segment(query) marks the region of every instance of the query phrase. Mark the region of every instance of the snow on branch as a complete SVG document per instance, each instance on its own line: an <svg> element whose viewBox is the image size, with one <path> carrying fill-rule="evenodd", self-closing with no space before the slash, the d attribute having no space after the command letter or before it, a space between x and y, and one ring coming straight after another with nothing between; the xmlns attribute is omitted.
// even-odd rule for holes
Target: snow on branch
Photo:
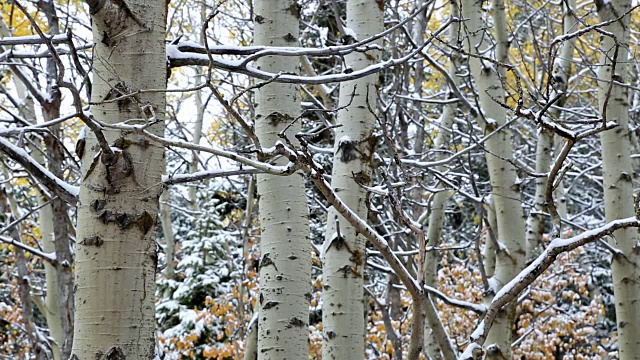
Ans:
<svg viewBox="0 0 640 360"><path fill-rule="evenodd" d="M8 237L0 236L0 241L10 245L12 245L42 258L51 263L56 263L56 257L55 253L50 253L44 252L36 248L32 247Z"/></svg>
<svg viewBox="0 0 640 360"><path fill-rule="evenodd" d="M49 171L32 158L26 151L21 148L14 145L5 138L0 136L0 151L6 154L7 156L21 165L48 189L57 195L66 202L75 205L79 194L79 187L71 185L56 176Z"/></svg>
<svg viewBox="0 0 640 360"><path fill-rule="evenodd" d="M218 177L224 177L238 175L249 175L263 172L258 169L251 167L245 168L236 168L222 169L206 170L188 174L164 175L162 177L162 182L166 185L172 185L203 180Z"/></svg>
<svg viewBox="0 0 640 360"><path fill-rule="evenodd" d="M616 230L631 227L640 228L640 221L636 216L613 221L601 227L586 231L576 236L567 239L557 238L552 241L538 258L498 291L487 309L484 319L480 322L471 336L471 342L460 357L461 360L482 359L483 354L482 346L496 317L502 308L516 298L526 288L530 285L553 264L558 255L575 249L588 243L600 240L604 237L610 235Z"/></svg>
<svg viewBox="0 0 640 360"><path fill-rule="evenodd" d="M448 305L471 311L476 313L480 315L484 314L487 310L486 306L473 303L449 297L441 291L437 289L430 286L425 285L424 287L425 291L432 295L441 300Z"/></svg>
<svg viewBox="0 0 640 360"><path fill-rule="evenodd" d="M212 147L203 146L179 140L172 140L159 136L153 134L145 130L149 125L131 125L123 123L109 124L98 122L103 127L132 131L142 135L164 146L169 146L178 147L190 150L205 152L217 156L223 157L258 170L264 172L274 175L289 175L293 173L297 170L296 164L290 160L288 164L282 166L274 165L249 158L238 154L234 152ZM270 149L262 151L270 152Z"/></svg>
<svg viewBox="0 0 640 360"><path fill-rule="evenodd" d="M462 21L456 18L450 18L426 40L423 44L406 55L398 58L394 58L348 73L313 76L302 76L287 74L266 72L248 64L247 59L236 60L214 59L211 52L205 54L186 52L187 48L181 47L180 43L167 45L167 59L170 67L193 66L210 66L231 72L243 74L260 79L283 83L311 84L315 85L353 80L382 71L389 68L403 64L421 53L423 49L427 46L453 23ZM315 52L311 50L301 50L297 48L286 49L281 48L274 50L266 50L259 55L264 56L274 53L281 55L297 56ZM255 54L250 57L250 61L256 60L259 54Z"/></svg>

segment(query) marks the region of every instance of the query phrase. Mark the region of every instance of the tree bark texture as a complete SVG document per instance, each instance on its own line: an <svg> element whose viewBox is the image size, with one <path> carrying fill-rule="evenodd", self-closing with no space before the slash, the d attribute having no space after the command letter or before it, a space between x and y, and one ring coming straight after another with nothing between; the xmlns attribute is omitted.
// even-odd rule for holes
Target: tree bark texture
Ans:
<svg viewBox="0 0 640 360"><path fill-rule="evenodd" d="M261 234L260 282L258 336L258 358L262 360L273 359L305 359L309 356L308 329L311 265L307 203L302 175L298 173L284 177L260 174L256 179L259 196L259 214ZM292 84L277 84L273 83L260 88L256 97L256 133L262 145L266 148L273 147L279 141L284 141L277 135L300 114L300 101L297 87ZM254 0L255 19L255 44L271 46L297 46L299 30L299 6L295 0ZM270 56L261 58L257 63L261 70L297 74L299 65L296 58ZM295 141L293 135L300 131L300 126L294 125L285 133L290 140Z"/></svg>
<svg viewBox="0 0 640 360"><path fill-rule="evenodd" d="M125 360L148 360L154 358L155 336L154 300L156 256L155 230L163 169L163 146L147 141L142 135L105 128L103 132L107 143L100 146L95 133L89 130L82 162L82 176L78 212L76 275L76 311L73 356L79 360L112 359ZM94 38L93 67L94 71L91 114L99 121L108 124L126 121L130 124L148 124L147 131L159 136L164 135L165 94L161 91L132 95L138 89L164 89L166 84L165 15L165 1L125 1L90 2ZM107 144L113 154L104 152Z"/></svg>
<svg viewBox="0 0 640 360"><path fill-rule="evenodd" d="M516 169L508 160L513 159L512 138L510 129L504 129L486 141L486 157L492 191L492 199L496 214L498 247L496 251L495 272L489 283L497 290L508 283L523 267L525 252L525 224L519 189L516 180ZM483 0L466 0L462 2L462 18L470 19L465 23L467 37L463 40L470 55L469 66L472 77L476 84L477 92L482 112L478 119L486 135L506 123L506 110L497 103L504 103L505 96L498 64L479 58L478 55L491 56L487 50L492 44L486 20ZM512 326L514 314L514 309L511 305L500 312L487 338L487 359L511 359ZM498 41L495 57L502 56L506 50L500 47L504 45L500 31L505 29L505 24L494 24ZM494 13L493 22L504 20L504 16ZM494 12L505 11L499 8L493 8Z"/></svg>
<svg viewBox="0 0 640 360"><path fill-rule="evenodd" d="M365 322L364 295L365 249L366 239L355 230L334 208L329 208L326 234L322 252L323 272L323 359L358 360L363 359L365 346ZM376 74L356 80L341 83L340 90L339 107L351 105L338 113L337 122L341 126L335 129L334 158L331 185L339 197L361 218L367 219L367 202L366 192L361 185L368 185L371 180L371 161L377 141L373 134L375 123L375 116L372 112L376 107ZM346 27L352 30L353 34L344 34L347 38L352 35L363 39L383 31L383 19L384 1L348 0ZM376 50L365 53L351 53L345 56L345 67L354 70L359 70L378 61L380 54Z"/></svg>
<svg viewBox="0 0 640 360"><path fill-rule="evenodd" d="M629 97L628 88L617 84L629 82L629 15L619 18L628 12L632 3L627 0L615 0L608 2L597 0L596 5L600 21L617 20L602 28L616 37L602 36L600 48L601 52L598 76L598 94L599 106L603 119L608 122L614 121L619 125L615 128L601 133L605 211L606 222L634 215L633 192L633 168L630 155L631 143L628 129L629 119ZM640 293L639 264L640 258L637 247L638 237L638 230L634 228L616 230L610 240L611 245L623 252L612 256L612 273L614 289L616 318L619 343L619 356L620 360L640 359Z"/></svg>

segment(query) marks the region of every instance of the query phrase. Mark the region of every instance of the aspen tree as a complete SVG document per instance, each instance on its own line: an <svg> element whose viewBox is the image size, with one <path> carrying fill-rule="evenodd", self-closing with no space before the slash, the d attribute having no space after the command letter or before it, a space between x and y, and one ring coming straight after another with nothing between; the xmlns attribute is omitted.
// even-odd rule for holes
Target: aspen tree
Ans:
<svg viewBox="0 0 640 360"><path fill-rule="evenodd" d="M325 240L322 250L323 272L323 359L360 360L364 357L365 341L364 296L365 250L366 239L355 231L355 229L331 207L328 213ZM339 107L351 105L338 113L337 122L341 126L335 129L334 157L331 186L345 203L360 217L366 218L367 212L366 192L362 186L371 183L371 160L375 150L376 140L373 134L375 123L375 116L372 112L376 103L376 74L340 84ZM353 36L363 39L383 31L382 19L384 8L384 0L348 0L347 2L346 39L354 42ZM378 61L380 55L378 51L369 51L365 53L354 52L345 56L345 67L354 70L358 70Z"/></svg>
<svg viewBox="0 0 640 360"><path fill-rule="evenodd" d="M545 227L546 197L548 177L543 176L535 179L535 204L529 215L527 222L526 247L526 258L527 264L541 253L541 243ZM554 61L553 80L556 88L551 95L552 99L561 96L557 102L557 106L563 106L566 100L566 91L569 79L571 62L575 46L575 38L570 38L563 42L559 55ZM554 137L553 132L548 129L540 129L536 145L536 163L535 168L537 173L545 173L549 172L552 158ZM564 13L563 32L567 34L575 30L577 20L574 14L575 0L563 2ZM558 118L562 113L556 108L551 108L548 114L553 118ZM559 204L565 203L561 190L556 195L560 195ZM565 210L557 210L562 215L566 215L566 206L562 206ZM563 141L559 137L556 141Z"/></svg>
<svg viewBox="0 0 640 360"><path fill-rule="evenodd" d="M598 101L603 122L616 122L618 127L601 133L605 212L605 218L607 222L626 217L634 216L633 189L633 169L630 153L631 148L629 127L629 96L628 87L620 85L630 81L629 64L629 28L630 22L628 13L632 3L627 0L599 1L595 2L600 21L614 21L602 28L613 36L602 35L600 47L600 65L598 73ZM621 254L614 254L612 258L612 272L614 291L619 354L620 360L640 359L640 287L639 270L640 258L637 247L638 237L638 230L634 228L616 230L610 240L611 245L620 250Z"/></svg>
<svg viewBox="0 0 640 360"><path fill-rule="evenodd" d="M261 253L260 266L260 283L258 333L258 359L306 359L309 354L307 325L309 316L310 276L311 264L307 205L302 174L298 172L289 176L258 175L257 186L259 197L259 215L261 231L260 247ZM300 101L297 87L292 84L279 84L271 83L260 88L256 97L256 134L264 148L272 147L282 140L278 135L300 113ZM297 47L299 28L299 6L295 0L254 0L255 40L256 45ZM286 73L297 73L299 65L296 58L270 56L261 58L257 63L261 70ZM295 124L285 134L291 139L301 128Z"/></svg>
<svg viewBox="0 0 640 360"><path fill-rule="evenodd" d="M486 158L492 191L492 201L495 209L499 246L496 250L495 272L490 282L495 292L510 281L523 268L525 251L525 224L515 166L507 160L513 159L512 138L509 128L501 130L486 141ZM464 0L462 4L462 16L467 19L464 43L467 50L470 54L468 62L471 74L476 86L481 112L477 119L486 135L506 123L507 117L506 110L497 103L504 103L505 96L497 63L480 57L491 57L491 52L487 51L492 45L489 33L493 27L498 31L505 29L506 24L496 24L492 27L486 27L484 0ZM487 338L487 359L511 359L512 325L516 309L511 305L501 310ZM498 42L495 56L500 57L504 62L506 58L502 34L497 35ZM493 22L504 20L503 14L494 13ZM505 8L497 6L493 12L503 12ZM490 300L491 294L486 299Z"/></svg>
<svg viewBox="0 0 640 360"><path fill-rule="evenodd" d="M105 2L90 0L94 40L93 57L93 84L91 114L95 119L107 125L97 132L87 131L86 144L82 156L82 179L78 210L76 275L76 311L74 341L72 358L80 360L107 359L146 360L154 358L155 339L154 296L157 257L156 253L155 230L163 169L163 147L133 132L108 129L108 124L126 122L130 124L145 125L148 132L161 136L164 132L165 93L161 91L134 94L141 89L164 89L166 85L165 14L165 1L148 2L136 0Z"/></svg>
<svg viewBox="0 0 640 360"><path fill-rule="evenodd" d="M445 216L445 209L446 203L449 198L449 191L445 190L443 183L437 186L443 190L434 193L431 203L431 212L429 216L428 229L426 235L427 247L437 247L440 243ZM435 139L433 145L436 150L436 160L444 158L449 148L449 130L452 126L454 122L457 108L457 104L453 103L445 106L441 115L439 125L441 129ZM437 288L437 276L438 254L434 251L430 251L426 253L424 261L424 279L425 285ZM425 322L424 339L424 349L429 357L436 359L441 357L441 351L436 341L428 322ZM458 55L453 53L447 71L457 87L461 79L457 74L460 65L460 59ZM449 42L455 46L460 36L460 24L456 22L451 24L449 31ZM460 18L460 6L458 1L454 0L449 5L451 17ZM438 171L445 171L445 166L441 166L436 169ZM449 97L453 97L453 92L451 92Z"/></svg>

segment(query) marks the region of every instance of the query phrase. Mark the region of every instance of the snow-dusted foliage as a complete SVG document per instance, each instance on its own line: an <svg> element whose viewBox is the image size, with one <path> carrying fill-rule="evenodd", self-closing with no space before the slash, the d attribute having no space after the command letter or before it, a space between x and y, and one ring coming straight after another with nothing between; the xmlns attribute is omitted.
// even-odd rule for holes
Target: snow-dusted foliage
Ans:
<svg viewBox="0 0 640 360"><path fill-rule="evenodd" d="M242 334L247 315L250 319L252 306L250 300L256 297L256 276L251 262L245 263L244 251L250 259L255 257L254 238L243 239L241 226L244 220L241 210L245 203L244 197L230 190L245 187L244 181L222 179L211 181L205 186L207 191L198 191L197 211L188 213L175 211L173 220L176 244L175 274L172 279L160 274L157 283L157 293L156 316L161 359L187 359L222 356L226 358L242 352Z"/></svg>

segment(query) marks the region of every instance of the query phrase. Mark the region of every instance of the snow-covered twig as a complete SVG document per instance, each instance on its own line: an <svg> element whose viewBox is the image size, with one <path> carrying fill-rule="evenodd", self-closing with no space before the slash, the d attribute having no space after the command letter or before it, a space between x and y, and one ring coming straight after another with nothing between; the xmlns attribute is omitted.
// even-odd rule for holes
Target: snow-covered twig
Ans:
<svg viewBox="0 0 640 360"><path fill-rule="evenodd" d="M437 289L430 286L425 285L424 288L429 294L434 296L441 300L445 303L449 305L471 311L481 315L485 313L487 310L486 306L452 298Z"/></svg>
<svg viewBox="0 0 640 360"><path fill-rule="evenodd" d="M204 152L223 157L254 168L261 171L274 175L289 175L295 172L296 168L296 164L290 161L287 165L281 166L273 165L239 155L237 153L217 148L198 145L188 142L177 140L172 140L159 136L153 134L145 130L145 125L131 125L123 123L112 124L98 123L102 126L105 127L134 132L143 135L149 139L165 146L172 146L197 151Z"/></svg>
<svg viewBox="0 0 640 360"><path fill-rule="evenodd" d="M75 205L79 194L79 187L73 186L67 183L63 180L57 177L37 162L24 150L14 145L6 139L0 136L0 151L6 154L7 156L21 165L36 178L42 182L45 187L57 195L66 202Z"/></svg>
<svg viewBox="0 0 640 360"><path fill-rule="evenodd" d="M249 175L263 172L253 167L248 167L246 168L218 169L201 171L193 173L187 174L163 175L162 180L163 184L168 185L172 185L203 180L211 178L239 175Z"/></svg>
<svg viewBox="0 0 640 360"><path fill-rule="evenodd" d="M33 247L27 245L21 242L16 241L10 237L0 236L0 241L17 247L23 250L33 254L42 258L52 263L56 262L56 258L55 253L47 253Z"/></svg>
<svg viewBox="0 0 640 360"><path fill-rule="evenodd" d="M553 264L558 255L575 249L588 243L596 241L610 234L616 230L631 227L640 227L640 220L634 217L622 219L613 221L601 227L586 231L583 233L568 239L557 238L552 241L541 255L532 263L498 291L489 306L484 319L480 322L471 336L471 341L460 358L462 360L481 359L483 354L482 346L496 317L502 308L516 298L524 289L530 285L545 271Z"/></svg>

